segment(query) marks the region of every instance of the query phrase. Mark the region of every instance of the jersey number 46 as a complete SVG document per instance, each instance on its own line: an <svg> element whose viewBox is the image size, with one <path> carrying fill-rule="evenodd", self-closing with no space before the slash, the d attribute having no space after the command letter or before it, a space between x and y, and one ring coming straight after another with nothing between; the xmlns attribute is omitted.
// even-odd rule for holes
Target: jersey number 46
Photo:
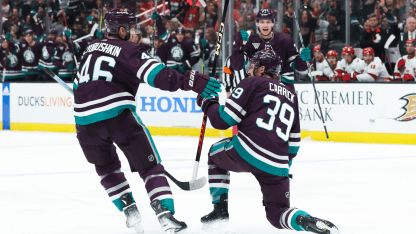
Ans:
<svg viewBox="0 0 416 234"><path fill-rule="evenodd" d="M115 67L116 63L115 59L111 57L105 56L101 56L97 58L95 62L92 76L92 80L98 80L100 76L101 77L104 77L106 81L107 81L111 82L113 77L112 73L108 71L102 70L101 69L102 62L107 62L109 67ZM79 76L79 83L83 83L88 82L91 78L89 73L88 75L89 68L91 61L92 54L90 54L86 60L81 70L81 72Z"/></svg>

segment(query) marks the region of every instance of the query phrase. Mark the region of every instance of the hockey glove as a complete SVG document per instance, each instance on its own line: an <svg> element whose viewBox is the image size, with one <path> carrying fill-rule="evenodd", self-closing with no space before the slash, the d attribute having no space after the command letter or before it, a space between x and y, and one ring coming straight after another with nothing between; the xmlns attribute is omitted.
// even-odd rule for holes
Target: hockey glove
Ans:
<svg viewBox="0 0 416 234"><path fill-rule="evenodd" d="M405 65L405 61L404 59L400 59L397 64L398 69L400 72L404 72L406 68Z"/></svg>
<svg viewBox="0 0 416 234"><path fill-rule="evenodd" d="M72 34L71 30L67 29L65 32L65 36L69 38Z"/></svg>
<svg viewBox="0 0 416 234"><path fill-rule="evenodd" d="M241 35L242 39L243 39L243 43L246 42L250 41L249 40L249 35L247 31L243 30L240 31Z"/></svg>
<svg viewBox="0 0 416 234"><path fill-rule="evenodd" d="M183 74L187 73L186 72L186 70L182 64L179 68L179 72Z"/></svg>
<svg viewBox="0 0 416 234"><path fill-rule="evenodd" d="M11 33L9 32L7 32L6 37L5 36L6 40L10 40L12 37Z"/></svg>
<svg viewBox="0 0 416 234"><path fill-rule="evenodd" d="M316 76L317 80L320 81L329 81L329 80L328 76L322 75L324 76Z"/></svg>
<svg viewBox="0 0 416 234"><path fill-rule="evenodd" d="M311 50L307 47L303 49L302 50L300 54L300 58L305 62L310 61L312 57L311 56Z"/></svg>
<svg viewBox="0 0 416 234"><path fill-rule="evenodd" d="M356 75L355 73L351 73L351 74L348 73L342 76L342 80L345 82L353 81L356 80Z"/></svg>
<svg viewBox="0 0 416 234"><path fill-rule="evenodd" d="M103 37L102 36L102 32L99 30L96 31L96 36L99 38Z"/></svg>
<svg viewBox="0 0 416 234"><path fill-rule="evenodd" d="M157 12L153 12L151 18L154 20L156 20L160 18L159 14Z"/></svg>
<svg viewBox="0 0 416 234"><path fill-rule="evenodd" d="M192 90L204 97L210 100L212 96L218 96L218 94L221 90L221 86L220 82L215 79L203 74L201 74L196 71L191 70L193 71L187 71L184 76L184 90Z"/></svg>
<svg viewBox="0 0 416 234"><path fill-rule="evenodd" d="M202 47L206 47L207 45L207 41L204 39L201 40L201 45Z"/></svg>
<svg viewBox="0 0 416 234"><path fill-rule="evenodd" d="M405 82L409 81L413 81L416 79L411 75L409 74L405 74L403 77L403 79Z"/></svg>
<svg viewBox="0 0 416 234"><path fill-rule="evenodd" d="M218 96L213 98L209 99L203 97L199 94L197 97L197 105L202 108L201 109L205 114L211 104L218 103L219 101L219 100Z"/></svg>
<svg viewBox="0 0 416 234"><path fill-rule="evenodd" d="M72 71L74 68L74 63L72 62L68 65L67 70L68 71Z"/></svg>

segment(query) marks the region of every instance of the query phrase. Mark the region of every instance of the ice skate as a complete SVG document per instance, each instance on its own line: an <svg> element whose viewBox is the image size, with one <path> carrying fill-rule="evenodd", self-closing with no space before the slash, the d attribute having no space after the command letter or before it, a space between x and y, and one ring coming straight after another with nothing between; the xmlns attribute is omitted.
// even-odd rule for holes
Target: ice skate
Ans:
<svg viewBox="0 0 416 234"><path fill-rule="evenodd" d="M340 234L340 233L337 227L329 221L317 218L311 216L307 217L304 215L299 215L296 219L296 223L306 229L307 231L319 234Z"/></svg>
<svg viewBox="0 0 416 234"><path fill-rule="evenodd" d="M133 229L136 233L140 234L144 234L144 230L141 225L141 216L137 207L135 203L134 203L130 193L129 193L122 195L121 199L126 205L123 209L127 219L126 222L126 226L129 228Z"/></svg>
<svg viewBox="0 0 416 234"><path fill-rule="evenodd" d="M158 219L162 227L163 231L167 234L171 234L182 233L180 234L186 233L186 231L187 225L183 222L177 220L173 217L172 212L162 207L161 202L162 201L156 200L155 200L151 202L151 206L155 212Z"/></svg>
<svg viewBox="0 0 416 234"><path fill-rule="evenodd" d="M228 231L228 223L229 219L228 206L228 194L222 194L220 198L220 202L216 204L214 204L214 210L210 213L206 215L201 218L201 222L203 223L203 227L202 227L204 231L215 232L227 233Z"/></svg>

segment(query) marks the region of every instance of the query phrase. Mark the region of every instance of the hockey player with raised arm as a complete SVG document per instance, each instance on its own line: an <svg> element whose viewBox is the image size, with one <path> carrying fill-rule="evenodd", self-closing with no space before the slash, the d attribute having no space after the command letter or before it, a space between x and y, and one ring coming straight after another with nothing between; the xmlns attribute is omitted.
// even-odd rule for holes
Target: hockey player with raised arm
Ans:
<svg viewBox="0 0 416 234"><path fill-rule="evenodd" d="M405 44L407 55L404 55L401 59L400 58L396 64L394 72L394 78L389 80L395 82L399 81L399 82L403 81L407 82L408 81L415 81L416 73L416 66L415 51L416 41L413 39L408 39Z"/></svg>
<svg viewBox="0 0 416 234"><path fill-rule="evenodd" d="M353 74L357 75L362 73L361 71L364 63L361 59L356 57L355 54L354 50L351 46L347 46L342 49L342 53L343 59L339 62L338 63L335 72L337 73L336 76L336 81L342 81L344 77L346 78L348 77L344 75L349 75Z"/></svg>
<svg viewBox="0 0 416 234"><path fill-rule="evenodd" d="M343 79L344 82L353 81L367 82L382 81L386 78L390 77L385 66L382 62L380 58L376 57L375 58L375 53L373 49L370 47L368 47L363 49L363 53L364 61L360 69L362 74L357 74L353 73L344 75L342 79Z"/></svg>
<svg viewBox="0 0 416 234"><path fill-rule="evenodd" d="M273 32L276 17L273 11L266 9L262 9L257 13L256 20L256 24L259 34L249 35L247 31L242 30L236 35L233 47L233 51L231 57L231 67L235 70L241 70L247 62L244 58L244 54L249 58L254 55L257 51L264 50L273 50L278 54L279 54L283 61L281 75L281 80L293 88L294 78L294 70L298 71L301 75L307 75L307 66L305 61L311 61L311 52L309 48L302 49L300 56L291 36L285 33Z"/></svg>
<svg viewBox="0 0 416 234"><path fill-rule="evenodd" d="M108 36L94 41L85 51L80 64L80 68L74 81L74 107L77 137L87 161L95 165L96 171L101 179L101 183L111 200L119 211L124 211L127 218L127 227L132 228L138 233L143 233L140 214L136 206L129 184L121 170L121 166L114 143L121 149L127 158L132 172L138 172L144 183L153 208L160 223L165 233L178 233L187 228L185 223L176 220L173 216L175 210L172 192L165 175L165 171L159 154L148 130L136 113L135 96L142 81L153 87L166 91L191 90L207 98L218 95L220 88L220 83L214 79L194 71L188 71L183 75L150 57L147 51L149 45L140 45L129 42L130 33L136 22L135 16L127 10L115 8L108 11L104 18L104 22Z"/></svg>
<svg viewBox="0 0 416 234"><path fill-rule="evenodd" d="M300 128L298 100L295 90L280 82L279 73L281 69L282 62L280 58L273 50L263 50L255 53L245 68L251 76L241 81L224 105L219 105L218 98L206 99L198 94L197 103L208 116L213 127L219 129L226 129L234 125L238 125L238 134L231 138L227 138L213 144L209 150L208 161L209 187L214 209L211 213L202 217L201 221L207 229L217 226L218 223L227 222L229 218L228 207L228 193L230 181L230 171L253 173L260 185L267 218L272 225L276 228L327 234L339 234L338 229L331 222L311 216L304 211L290 206L289 169L300 147Z"/></svg>
<svg viewBox="0 0 416 234"><path fill-rule="evenodd" d="M316 61L315 68L316 71L320 71L324 74L320 76L315 76L315 80L318 81L331 81L333 76L335 75L333 71L328 63L325 59L323 54L321 51L321 45L317 45L313 47L313 51L314 57Z"/></svg>

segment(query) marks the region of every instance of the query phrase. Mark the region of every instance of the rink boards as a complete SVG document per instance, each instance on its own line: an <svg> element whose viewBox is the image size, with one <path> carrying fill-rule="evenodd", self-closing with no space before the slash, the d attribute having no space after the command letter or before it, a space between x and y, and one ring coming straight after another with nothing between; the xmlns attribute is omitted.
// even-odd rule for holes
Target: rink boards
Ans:
<svg viewBox="0 0 416 234"><path fill-rule="evenodd" d="M362 84L358 83L344 84L321 83L316 85L320 102L330 138L327 140L323 131L323 126L315 99L314 92L311 84L296 84L301 122L302 138L323 141L410 144L416 144L416 83L396 84L382 83ZM2 85L0 120L3 129L27 131L75 132L73 112L74 98L58 84L26 84L12 83ZM196 93L180 91L172 93L152 88L146 84L142 84L136 97L137 113L153 135L161 135L199 136L203 114L196 104ZM206 134L207 137L228 137L232 135L231 129L223 131L215 130L208 122ZM224 103L226 95L223 91L220 96L220 103ZM6 103L10 99L10 106Z"/></svg>

